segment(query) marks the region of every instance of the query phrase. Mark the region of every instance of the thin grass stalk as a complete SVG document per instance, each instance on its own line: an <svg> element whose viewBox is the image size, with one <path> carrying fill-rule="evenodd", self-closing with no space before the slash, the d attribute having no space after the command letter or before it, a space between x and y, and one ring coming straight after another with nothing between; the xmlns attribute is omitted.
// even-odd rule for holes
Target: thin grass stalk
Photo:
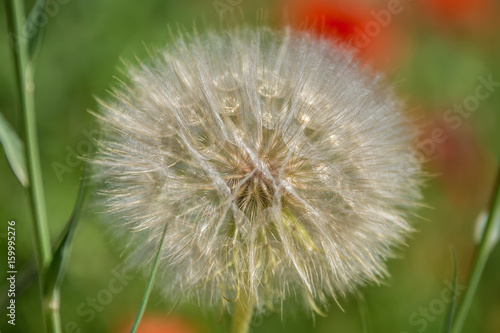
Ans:
<svg viewBox="0 0 500 333"><path fill-rule="evenodd" d="M165 225L162 235L154 261L152 269L146 289L140 307L136 316L134 322L130 331L130 333L135 333L137 329L144 314L151 293L155 278L158 267L159 259L160 259L164 241L166 236L167 229L167 225Z"/></svg>

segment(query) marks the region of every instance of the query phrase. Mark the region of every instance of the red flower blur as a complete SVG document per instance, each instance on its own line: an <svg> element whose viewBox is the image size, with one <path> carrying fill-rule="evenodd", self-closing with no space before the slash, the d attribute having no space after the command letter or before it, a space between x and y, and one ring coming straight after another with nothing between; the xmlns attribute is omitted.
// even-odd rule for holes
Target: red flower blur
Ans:
<svg viewBox="0 0 500 333"><path fill-rule="evenodd" d="M292 25L300 29L311 29L318 34L345 42L356 52L360 60L376 68L385 70L394 65L395 61L400 59L402 54L408 45L409 38L403 38L397 18L404 10L402 3L398 8L388 8L384 2L376 3L366 0L353 1L341 0L321 0L303 1L297 0L280 2L280 9L285 8L292 20Z"/></svg>
<svg viewBox="0 0 500 333"><path fill-rule="evenodd" d="M184 319L177 318L168 316L145 316L142 320L137 330L137 333L197 333L199 332L194 326ZM129 333L132 326L132 320L125 325L122 325L116 330L113 332L120 333Z"/></svg>

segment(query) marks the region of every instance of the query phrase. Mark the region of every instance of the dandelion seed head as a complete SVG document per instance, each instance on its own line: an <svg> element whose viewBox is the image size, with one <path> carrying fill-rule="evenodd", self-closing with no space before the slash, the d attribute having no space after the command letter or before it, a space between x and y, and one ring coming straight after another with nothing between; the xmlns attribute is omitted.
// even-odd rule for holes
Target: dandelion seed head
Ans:
<svg viewBox="0 0 500 333"><path fill-rule="evenodd" d="M157 284L172 298L181 300L196 299L211 304L236 300L242 292L251 296L260 310L292 296L303 295L306 301L324 304L329 299L344 295L367 283L379 283L387 274L385 263L394 253L394 247L403 243L411 228L406 220L420 198L419 184L420 168L412 143L415 134L389 87L355 63L350 54L337 45L304 32L241 28L219 33L212 32L180 36L166 50L155 53L148 62L126 68L127 83L114 90L108 102L101 102L100 117L104 133L94 162L99 168L104 204L111 218L109 225L119 236L128 240L132 261L140 266L150 262L155 255L165 224L168 229L161 251Z"/></svg>

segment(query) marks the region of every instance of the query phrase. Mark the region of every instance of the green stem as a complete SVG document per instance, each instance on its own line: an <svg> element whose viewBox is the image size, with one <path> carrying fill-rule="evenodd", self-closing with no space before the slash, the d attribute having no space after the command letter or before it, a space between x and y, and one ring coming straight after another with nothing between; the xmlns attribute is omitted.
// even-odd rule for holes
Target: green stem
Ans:
<svg viewBox="0 0 500 333"><path fill-rule="evenodd" d="M152 289L154 282L155 277L158 267L159 259L160 259L164 241L166 236L167 229L167 225L165 225L161 239L159 243L157 252L154 261L152 269L146 289L143 298L142 302L135 319L132 327L129 333L135 333L139 325L145 311Z"/></svg>
<svg viewBox="0 0 500 333"><path fill-rule="evenodd" d="M235 304L235 308L232 325L232 333L248 333L250 324L253 313L254 301L251 297L242 291Z"/></svg>
<svg viewBox="0 0 500 333"><path fill-rule="evenodd" d="M28 189L29 189L30 202L34 219L35 237L35 242L39 267L45 267L50 263L51 257L51 250L49 234L47 226L47 219L41 172L37 134L34 95L34 77L33 68L28 56L28 41L23 35L23 28L25 24L24 13L24 5L22 0L8 0L7 5L10 29L12 36L16 36L12 40L15 44L13 48L16 68L17 82L17 88L20 95L24 127L23 132L25 139L29 178L30 182Z"/></svg>
<svg viewBox="0 0 500 333"><path fill-rule="evenodd" d="M35 252L37 260L40 286L43 294L43 287L44 275L52 257L49 234L40 162L36 123L34 95L34 76L33 65L30 60L28 46L28 39L25 35L25 9L23 0L6 0L9 33L13 43L12 48L15 62L17 81L17 87L21 102L24 140L26 145L26 157L28 165L29 187L28 185L30 207L33 215ZM43 302L45 318L49 318L46 323L49 332L60 332L60 325L57 321L58 315L54 314L51 306Z"/></svg>
<svg viewBox="0 0 500 333"><path fill-rule="evenodd" d="M476 259L469 280L468 286L458 309L454 324L451 333L459 333L461 332L478 286L485 266L494 244L493 244L495 236L495 225L500 219L500 170L499 173L488 218L486 225L479 247Z"/></svg>
<svg viewBox="0 0 500 333"><path fill-rule="evenodd" d="M60 293L58 289L55 289L50 295L45 295L44 302L44 309L45 321L47 325L48 332L55 333L62 333L61 321L60 316Z"/></svg>

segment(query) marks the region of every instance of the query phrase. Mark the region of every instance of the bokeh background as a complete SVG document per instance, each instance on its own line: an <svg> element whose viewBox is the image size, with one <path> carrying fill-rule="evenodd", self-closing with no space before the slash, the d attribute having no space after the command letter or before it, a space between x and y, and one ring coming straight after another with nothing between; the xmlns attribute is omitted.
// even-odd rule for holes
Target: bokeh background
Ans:
<svg viewBox="0 0 500 333"><path fill-rule="evenodd" d="M120 74L120 58L132 61L147 54L144 44L153 48L162 47L170 41L168 26L191 29L195 22L199 29L224 27L229 21L264 22L277 28L289 23L297 28L315 27L328 37L350 43L361 61L385 74L422 128L419 144L428 171L433 175L424 188L426 206L418 214L423 218L415 220L417 230L397 259L389 262L390 277L385 285L363 288L373 332L439 332L443 322L446 302L442 295L447 292L452 273L450 247L454 247L457 255L459 284L465 284L475 251L474 236L478 214L487 207L500 155L500 84L485 86L483 80L500 82L500 4L493 0L403 0L399 1L353 0L272 1L256 0L177 1L53 0L46 12L45 38L37 61L36 78L36 102L43 173L52 239L57 237L71 214L78 190L83 163L75 157L94 150L89 138L95 128L94 120L87 110L97 110L95 96L106 98L106 90ZM78 228L67 273L62 288L62 319L64 332L126 332L136 313L146 283L141 272L130 272L117 279L123 261L92 209L87 209ZM4 302L0 309L0 331L5 332L43 332L37 282L25 285L24 280L33 265L33 236L25 193L1 153L0 163L0 301L5 299L6 249L7 220L17 221L17 245L18 287L16 327L8 326ZM153 294L140 333L228 332L231 317L218 309L206 309L194 304L175 306ZM285 308L285 314L273 313L253 319L253 332L362 332L357 300L351 297L340 301L344 311L333 303L326 318ZM500 246L492 253L463 332L500 333ZM13 61L7 37L5 6L0 7L0 110L19 133L21 126L14 81ZM477 88L488 97L477 98ZM34 1L27 1L28 9Z"/></svg>

